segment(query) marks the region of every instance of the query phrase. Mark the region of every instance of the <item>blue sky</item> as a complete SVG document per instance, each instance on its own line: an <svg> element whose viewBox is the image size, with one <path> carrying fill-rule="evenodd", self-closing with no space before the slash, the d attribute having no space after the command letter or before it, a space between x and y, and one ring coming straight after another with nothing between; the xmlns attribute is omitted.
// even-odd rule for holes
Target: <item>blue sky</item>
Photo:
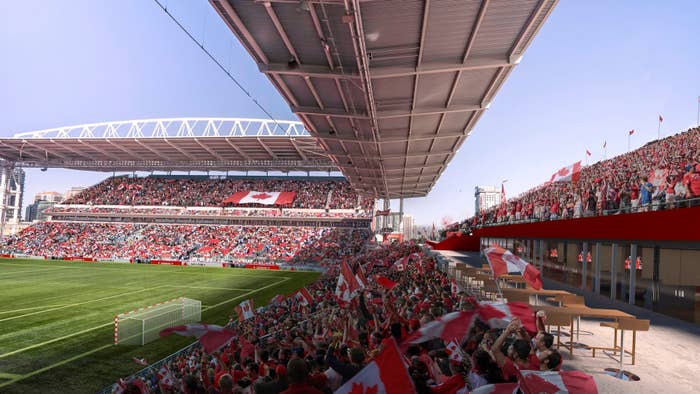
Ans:
<svg viewBox="0 0 700 394"><path fill-rule="evenodd" d="M506 191L510 197L548 179L557 168L585 158L586 148L593 152L590 162L601 159L603 142L607 140L608 158L627 150L627 130L637 130L631 141L633 149L656 137L658 114L665 116L662 131L665 136L695 124L700 82L700 23L700 2L694 0L656 1L561 1L493 102L427 198L406 200L405 208L420 224L439 223L445 218L457 220L473 213L473 186L496 184L507 178ZM0 136L52 127L103 121L161 117L204 116L264 117L263 113L186 37L152 0L103 1L85 0L35 2L0 0ZM232 72L276 118L294 119L288 107L206 1L162 1ZM70 186L95 184L106 174L56 170L28 170L26 203L37 192L47 190L66 191Z"/></svg>

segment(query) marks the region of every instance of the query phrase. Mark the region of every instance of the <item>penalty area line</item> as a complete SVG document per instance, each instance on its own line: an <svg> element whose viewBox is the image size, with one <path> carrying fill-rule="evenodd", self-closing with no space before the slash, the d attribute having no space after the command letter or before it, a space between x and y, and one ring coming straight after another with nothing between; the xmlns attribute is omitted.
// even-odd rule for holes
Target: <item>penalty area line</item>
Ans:
<svg viewBox="0 0 700 394"><path fill-rule="evenodd" d="M63 360L54 364L35 370L27 374L16 377L6 382L0 383L0 388L16 383L20 381L42 373L52 369L66 364L89 355L113 346L112 344L108 344L94 349Z"/></svg>
<svg viewBox="0 0 700 394"><path fill-rule="evenodd" d="M8 352L9 353L0 354L0 359L29 350L33 349L56 342L73 337L79 335L102 328L110 326L114 326L114 322L110 322L97 326L86 329L63 336L28 346L27 347Z"/></svg>

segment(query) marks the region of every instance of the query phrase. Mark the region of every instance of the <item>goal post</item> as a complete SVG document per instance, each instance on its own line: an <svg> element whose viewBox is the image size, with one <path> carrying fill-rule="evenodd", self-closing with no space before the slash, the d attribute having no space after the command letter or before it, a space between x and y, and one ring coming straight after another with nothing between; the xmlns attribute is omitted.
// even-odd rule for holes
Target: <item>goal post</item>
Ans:
<svg viewBox="0 0 700 394"><path fill-rule="evenodd" d="M114 320L114 345L143 345L158 338L161 330L178 325L201 322L201 301L182 297L117 315Z"/></svg>

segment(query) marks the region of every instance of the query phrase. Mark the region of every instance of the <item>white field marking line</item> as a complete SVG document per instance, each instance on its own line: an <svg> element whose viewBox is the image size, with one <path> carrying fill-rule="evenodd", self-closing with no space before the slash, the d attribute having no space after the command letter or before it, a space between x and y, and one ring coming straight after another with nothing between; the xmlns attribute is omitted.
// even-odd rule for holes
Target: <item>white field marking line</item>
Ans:
<svg viewBox="0 0 700 394"><path fill-rule="evenodd" d="M71 362L91 354L105 349L113 346L112 344L108 344L94 349L63 360L57 363L35 370L27 374L18 377L13 379L6 382L0 383L0 388L10 385L33 376L63 365Z"/></svg>
<svg viewBox="0 0 700 394"><path fill-rule="evenodd" d="M113 346L112 343L69 358L49 366L39 369L27 374L0 384L0 388L13 384L19 381L62 365L66 364L73 361L88 355L107 348ZM90 331L100 328L113 325L113 323L109 323L95 327L54 339L30 346L23 349L19 349L5 354L0 355L1 358L38 347ZM202 309L205 310L212 309L230 302L234 300L242 298L265 289L285 282L293 278L287 277L282 277L280 280L273 283L221 302Z"/></svg>
<svg viewBox="0 0 700 394"><path fill-rule="evenodd" d="M44 310L25 314L6 318L0 320L0 322L12 320L20 318L57 310L86 304L118 297L128 294L133 294L141 292L153 290L159 288L165 287L167 285L161 285L159 286L153 287L139 290L121 293L105 297L82 302L70 304L67 304L63 306L51 308Z"/></svg>
<svg viewBox="0 0 700 394"><path fill-rule="evenodd" d="M80 293L74 292L70 294L64 294L50 297L46 297L33 300L34 303L48 301L56 299L74 296ZM59 304L55 305L47 305L30 308L23 308L27 310L31 309L48 308L58 306L64 306L69 304ZM125 289L129 289L132 287L120 287L104 286L100 289L119 289L123 288ZM0 311L0 315L1 314L20 311L24 309L17 309L10 311ZM88 289L88 292L92 292L92 291ZM53 283L59 283L57 282L50 282ZM41 283L46 283L45 281Z"/></svg>
<svg viewBox="0 0 700 394"><path fill-rule="evenodd" d="M123 272L134 273L138 272L136 270L132 271L120 268L110 267L105 265L112 264L120 264L120 266L136 267L136 264L131 264L125 265L118 263L110 263L80 262L73 266L66 266L50 265L53 267L57 267L71 269L85 269L89 267L99 266L98 270L117 270ZM174 270L167 273L179 274L198 275L205 274L205 272L196 272L196 270L184 270L182 269L192 268L201 269L197 267L180 266L180 270ZM261 278L274 278L276 275L259 275L243 273L236 269L234 276ZM0 263L2 265L16 266L19 264L4 263ZM230 268L221 268L222 271L231 270ZM27 263L22 265L31 266L31 263ZM48 261L46 260L36 260L39 261ZM283 271L275 271L278 272L285 272ZM212 267L211 270L216 269ZM39 265L43 267L45 265ZM151 265L145 265L150 267ZM255 269L250 271L256 271ZM292 278L284 276L286 278Z"/></svg>
<svg viewBox="0 0 700 394"><path fill-rule="evenodd" d="M0 359L29 350L37 348L49 344L73 337L79 335L102 328L109 326L113 326L115 322L110 322L97 326L82 330L83 331L76 332L60 337L49 340L39 343L28 346L24 348L14 350L4 354L0 354Z"/></svg>
<svg viewBox="0 0 700 394"><path fill-rule="evenodd" d="M241 288L232 288L218 287L202 286L198 286L176 285L162 285L165 287L183 288L192 289L205 289L224 290L245 291L250 291L255 290L257 289Z"/></svg>
<svg viewBox="0 0 700 394"><path fill-rule="evenodd" d="M23 375L7 373L0 372L0 379L13 379L21 377Z"/></svg>
<svg viewBox="0 0 700 394"><path fill-rule="evenodd" d="M2 277L14 274L20 273L24 273L33 272L31 273L37 272L52 271L54 270L65 269L65 267L45 267L47 268L40 269L40 268L28 270L21 270L17 271L5 272L0 273L0 277Z"/></svg>
<svg viewBox="0 0 700 394"><path fill-rule="evenodd" d="M288 277L282 277L281 280L268 285L262 287L258 289L250 291L241 295L232 298L210 306L202 309L202 311L209 310L228 303L238 299L240 299L254 293L256 293L267 288L278 285L292 279Z"/></svg>
<svg viewBox="0 0 700 394"><path fill-rule="evenodd" d="M47 308L61 306L67 305L65 304L59 304L57 305L47 305L32 307L17 309L14 310L0 311L0 314L4 314L17 312L36 309Z"/></svg>

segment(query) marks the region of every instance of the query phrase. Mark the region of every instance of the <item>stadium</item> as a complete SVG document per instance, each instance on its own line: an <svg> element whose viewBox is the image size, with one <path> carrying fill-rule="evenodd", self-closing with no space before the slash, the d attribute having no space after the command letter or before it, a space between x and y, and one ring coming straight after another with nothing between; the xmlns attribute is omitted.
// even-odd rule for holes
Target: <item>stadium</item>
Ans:
<svg viewBox="0 0 700 394"><path fill-rule="evenodd" d="M447 210L466 201L444 203L435 196L446 183L472 188L479 181L460 167L460 148L475 158L468 166L497 179L533 171L561 144L514 132L491 146L472 133L508 83L518 84L527 51L544 52L536 43L560 5L557 0L483 1L417 0L208 0L202 12L215 16L220 35L240 46L240 69L234 72L213 52L214 42L171 3L155 0L148 8L209 67L203 74L215 73L260 116L139 117L21 130L0 138L0 393L542 393L698 392L693 350L700 350L700 268L700 123L668 131L660 114L655 138L631 147L641 127L626 131L627 150L607 157L607 139L599 161L570 160L542 184L526 181L519 196L506 196L507 178L499 186L475 186L476 210L421 232L413 230L413 214L425 214L413 202L434 199L431 211ZM87 184L54 201L34 200L31 220L20 220L27 187L54 175L65 186ZM265 83L293 120L285 120L255 95ZM529 149L529 142L548 146L526 160L508 155L507 144ZM246 75L254 89L246 89L237 75ZM497 157L509 167L496 167L489 157ZM160 95L185 99L163 88ZM547 91L546 81L537 81L537 90Z"/></svg>

